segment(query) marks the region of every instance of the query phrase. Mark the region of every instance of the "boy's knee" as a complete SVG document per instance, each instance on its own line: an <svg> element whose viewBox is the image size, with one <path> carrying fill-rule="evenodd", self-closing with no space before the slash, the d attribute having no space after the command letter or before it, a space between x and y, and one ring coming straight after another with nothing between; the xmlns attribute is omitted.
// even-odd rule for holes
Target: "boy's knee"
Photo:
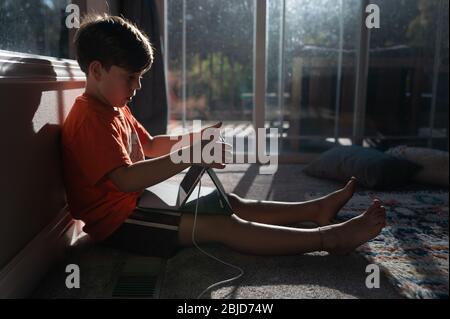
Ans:
<svg viewBox="0 0 450 319"><path fill-rule="evenodd" d="M237 209L241 206L244 201L241 197L233 193L228 193L227 196L231 205L233 209Z"/></svg>
<svg viewBox="0 0 450 319"><path fill-rule="evenodd" d="M235 222L231 216L207 216L203 215L196 218L195 229L196 241L201 242L223 242L226 238L227 234L231 231ZM180 224L179 231L179 237L181 245L192 244L192 233L194 226L194 214L183 214Z"/></svg>

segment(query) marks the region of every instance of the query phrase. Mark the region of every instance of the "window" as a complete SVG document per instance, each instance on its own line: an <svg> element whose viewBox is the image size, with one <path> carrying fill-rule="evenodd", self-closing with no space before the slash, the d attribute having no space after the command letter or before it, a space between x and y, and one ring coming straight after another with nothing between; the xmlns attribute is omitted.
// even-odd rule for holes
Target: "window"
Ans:
<svg viewBox="0 0 450 319"><path fill-rule="evenodd" d="M371 32L365 130L365 135L383 137L387 146L403 143L415 144L421 146L433 146L445 148L448 141L448 1L434 0L405 0L399 1L377 0L373 2L379 6L383 12L381 29Z"/></svg>
<svg viewBox="0 0 450 319"><path fill-rule="evenodd" d="M69 0L0 0L0 49L4 50L63 58L69 58L69 41L68 39L69 31L65 26L65 20L66 16L65 9L70 2Z"/></svg>
<svg viewBox="0 0 450 319"><path fill-rule="evenodd" d="M268 4L267 27L268 31L266 117L271 127L278 127L282 134L282 152L317 151L328 144L320 141L337 136L341 138L351 137L353 124L353 106L355 83L355 72L357 37L361 2L357 0L338 1L334 0L271 0Z"/></svg>
<svg viewBox="0 0 450 319"><path fill-rule="evenodd" d="M197 119L205 121L215 121L220 120L250 124L252 120L253 110L252 88L253 84L253 36L254 0L224 1L214 0L210 1L198 0L166 0L167 20L166 28L167 36L167 78L169 94L169 112L172 125L182 124L187 125L186 121Z"/></svg>
<svg viewBox="0 0 450 319"><path fill-rule="evenodd" d="M253 33L257 6L266 5L266 60L265 125L279 128L281 153L319 152L338 144L362 143L382 149L402 143L448 149L448 0L269 0L265 1L249 0L222 1L218 0L166 0L166 31L169 102L171 120L185 125L187 120L198 119L215 121L222 120L238 127L244 123L250 123L260 109L254 107L253 66L254 58L262 53L255 51ZM365 25L366 7L371 2L380 8L380 28L368 30Z"/></svg>

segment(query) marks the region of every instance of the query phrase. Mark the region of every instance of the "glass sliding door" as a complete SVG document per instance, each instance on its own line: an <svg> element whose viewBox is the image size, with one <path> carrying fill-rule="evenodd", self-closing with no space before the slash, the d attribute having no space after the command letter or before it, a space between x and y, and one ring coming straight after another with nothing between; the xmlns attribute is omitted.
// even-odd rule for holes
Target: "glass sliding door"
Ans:
<svg viewBox="0 0 450 319"><path fill-rule="evenodd" d="M381 28L371 31L365 126L365 134L373 145L385 148L402 143L419 146L439 146L448 149L448 93L448 0L404 0L400 1L382 0L371 1L381 8Z"/></svg>
<svg viewBox="0 0 450 319"><path fill-rule="evenodd" d="M169 95L170 120L169 131L192 125L192 120L200 120L207 122L224 121L224 127L228 127L235 135L251 126L253 115L253 37L254 0L235 0L231 1L209 0L166 0L167 16L167 77Z"/></svg>
<svg viewBox="0 0 450 319"><path fill-rule="evenodd" d="M258 125L279 129L279 146L281 155L299 155L307 153L319 153L337 145L361 144L382 149L402 143L448 149L448 0L269 0L265 1L266 21L264 29L255 17L263 0L166 0L166 57L170 120L169 131L190 126L195 118L208 122L223 121L233 136L247 137L252 130L253 119L258 119ZM380 9L380 28L367 29L365 22L367 4L376 4ZM255 78L255 70L265 75L266 89L255 93L255 82L261 84L261 77ZM266 50L255 50L256 40L265 39ZM253 65L265 54L264 70ZM266 101L255 109L255 98Z"/></svg>
<svg viewBox="0 0 450 319"><path fill-rule="evenodd" d="M282 129L282 152L288 153L311 152L319 151L330 147L334 144L349 144L352 133L353 121L353 108L355 81L355 53L359 24L360 0L270 0L268 8L267 84L266 101L266 120L270 126Z"/></svg>

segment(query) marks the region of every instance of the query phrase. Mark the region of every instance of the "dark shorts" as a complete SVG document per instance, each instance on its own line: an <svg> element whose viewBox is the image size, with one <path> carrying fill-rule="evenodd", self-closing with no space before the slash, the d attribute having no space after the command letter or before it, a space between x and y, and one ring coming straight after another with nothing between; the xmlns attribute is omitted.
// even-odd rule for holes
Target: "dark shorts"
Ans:
<svg viewBox="0 0 450 319"><path fill-rule="evenodd" d="M167 258L173 257L183 247L179 244L178 231L182 214L194 214L197 200L193 200L178 212L172 212L149 210L136 208L125 222L109 237L102 242L109 246L141 255L162 257ZM220 206L220 197L217 190L207 195L199 198L198 203L198 214L232 214Z"/></svg>
<svg viewBox="0 0 450 319"><path fill-rule="evenodd" d="M173 212L150 212L141 210L136 208L125 222L110 236L105 240L102 243L108 246L141 255L168 258L172 257L177 253L180 248L178 236L178 229L181 217L181 213Z"/></svg>

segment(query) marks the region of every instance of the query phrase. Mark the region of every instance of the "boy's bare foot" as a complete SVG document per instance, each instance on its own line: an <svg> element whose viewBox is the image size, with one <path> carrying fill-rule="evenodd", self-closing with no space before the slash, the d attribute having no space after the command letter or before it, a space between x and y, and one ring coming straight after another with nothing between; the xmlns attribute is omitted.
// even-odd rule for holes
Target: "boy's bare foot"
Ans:
<svg viewBox="0 0 450 319"><path fill-rule="evenodd" d="M352 251L364 243L376 237L386 225L386 215L385 208L381 204L379 200L374 200L372 205L362 214L354 218L342 223L323 227L320 227L321 237L322 235L323 250L327 251L332 254L346 254Z"/></svg>
<svg viewBox="0 0 450 319"><path fill-rule="evenodd" d="M353 195L355 191L357 181L356 177L352 177L345 187L328 195L321 198L317 200L319 207L318 211L318 215L315 221L319 226L323 226L331 224L333 220L342 207L350 200Z"/></svg>

